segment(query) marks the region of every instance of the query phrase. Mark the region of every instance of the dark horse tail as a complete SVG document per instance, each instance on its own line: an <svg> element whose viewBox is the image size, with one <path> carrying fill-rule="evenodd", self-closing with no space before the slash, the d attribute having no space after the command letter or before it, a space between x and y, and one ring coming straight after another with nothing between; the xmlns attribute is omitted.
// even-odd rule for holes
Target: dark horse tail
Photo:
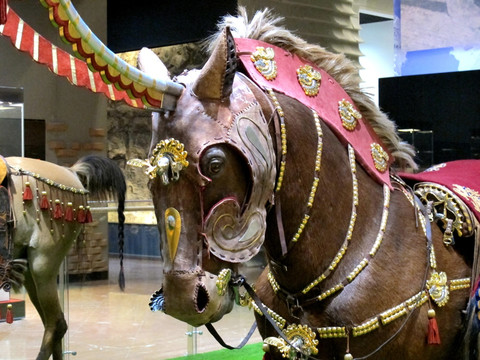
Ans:
<svg viewBox="0 0 480 360"><path fill-rule="evenodd" d="M118 236L120 264L119 283L120 288L124 291L125 285L123 262L124 234L124 226L125 218L124 214L125 204L126 182L123 173L116 163L112 160L107 158L93 155L89 155L78 160L71 168L77 175L86 189L87 189L92 197L103 199L107 199L112 198L118 202L117 212L118 216Z"/></svg>

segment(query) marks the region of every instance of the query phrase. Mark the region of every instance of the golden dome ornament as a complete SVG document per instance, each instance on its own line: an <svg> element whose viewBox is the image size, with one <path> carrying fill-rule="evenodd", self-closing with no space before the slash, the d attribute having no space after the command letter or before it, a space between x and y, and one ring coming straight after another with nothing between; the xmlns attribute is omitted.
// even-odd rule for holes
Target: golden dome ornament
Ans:
<svg viewBox="0 0 480 360"><path fill-rule="evenodd" d="M303 355L315 355L319 352L317 348L318 342L315 332L306 325L290 324L283 332L289 343L286 342L283 338L277 337L269 337L264 339L263 348L265 352L269 352L271 346L276 347L281 354L283 358L295 358L294 354L299 352Z"/></svg>
<svg viewBox="0 0 480 360"><path fill-rule="evenodd" d="M349 131L353 131L356 127L358 122L362 117L359 111L356 110L351 102L347 100L343 99L338 102L338 109L340 117L342 122L342 126Z"/></svg>
<svg viewBox="0 0 480 360"><path fill-rule="evenodd" d="M308 65L304 65L297 69L297 78L299 83L307 96L315 96L318 94L321 82L321 73L313 68L312 66Z"/></svg>
<svg viewBox="0 0 480 360"><path fill-rule="evenodd" d="M436 273L438 272L434 271L431 276L426 285L430 296L435 303L440 307L445 305L449 299L449 291L447 282L448 282L446 273L444 272Z"/></svg>
<svg viewBox="0 0 480 360"><path fill-rule="evenodd" d="M383 173L384 172L388 169L389 155L388 154L379 143L372 143L371 146L371 152L372 158L374 162L375 167L378 171Z"/></svg>
<svg viewBox="0 0 480 360"><path fill-rule="evenodd" d="M274 59L275 54L273 49L268 47L267 48L261 47L257 47L255 52L250 56L250 58L254 65L256 69L265 79L270 81L275 79L277 75L277 67L276 62Z"/></svg>

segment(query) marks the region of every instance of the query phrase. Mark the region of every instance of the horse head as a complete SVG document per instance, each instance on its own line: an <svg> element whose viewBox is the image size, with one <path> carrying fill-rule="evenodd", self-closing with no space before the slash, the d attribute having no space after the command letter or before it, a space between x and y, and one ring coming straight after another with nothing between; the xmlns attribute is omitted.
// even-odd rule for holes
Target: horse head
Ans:
<svg viewBox="0 0 480 360"><path fill-rule="evenodd" d="M149 163L150 185L163 248L168 250L164 252L164 281L160 296L163 303L161 307L167 314L195 326L216 321L233 308L234 295L224 276L235 270L237 264L248 260L257 254L264 240L266 224L266 205L272 197L276 173L275 158L267 122L246 78L236 72L235 44L227 28L203 69L186 72L174 79L185 88L177 101L176 110L152 114L152 123L153 132ZM139 57L146 72L153 72L161 66L147 60L150 55L144 49Z"/></svg>

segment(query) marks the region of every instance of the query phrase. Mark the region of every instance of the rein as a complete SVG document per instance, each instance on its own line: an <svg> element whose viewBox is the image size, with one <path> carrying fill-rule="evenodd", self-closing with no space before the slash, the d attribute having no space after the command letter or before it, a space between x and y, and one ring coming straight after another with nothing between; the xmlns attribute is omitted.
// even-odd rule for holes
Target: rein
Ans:
<svg viewBox="0 0 480 360"><path fill-rule="evenodd" d="M225 343L225 342L218 333L212 324L213 323L209 323L205 324L206 327L211 334L219 344L225 348L230 350L239 349L243 348L247 343L253 334L257 327L257 325L255 321L254 321L249 331L245 337L240 343L238 346L232 346Z"/></svg>
<svg viewBox="0 0 480 360"><path fill-rule="evenodd" d="M230 286L239 288L243 286L250 297L258 308L280 337L295 351L300 353L310 359L315 360L319 360L319 359L303 352L299 347L291 342L291 341L279 327L276 322L269 313L268 308L266 308L254 290L247 282L243 275L239 275L235 278L232 278L229 283ZM239 349L245 346L258 325L254 322L248 333L238 346L234 347L225 343L214 327L211 323L205 325L208 330L221 346L228 349Z"/></svg>

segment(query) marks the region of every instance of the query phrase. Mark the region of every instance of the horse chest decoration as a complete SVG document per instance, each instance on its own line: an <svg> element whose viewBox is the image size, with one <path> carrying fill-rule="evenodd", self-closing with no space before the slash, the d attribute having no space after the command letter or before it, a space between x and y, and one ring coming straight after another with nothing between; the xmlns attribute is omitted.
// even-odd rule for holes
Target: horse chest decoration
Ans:
<svg viewBox="0 0 480 360"><path fill-rule="evenodd" d="M254 308L264 344L265 359L282 358L346 359L361 358L437 359L476 358L478 327L475 288L477 258L473 253L477 221L458 195L449 199L441 190L432 195L431 188L415 188L416 194L400 177L390 175L391 164L414 166L412 148L400 142L393 125L358 88L352 78L356 70L342 57L307 44L278 26L268 11L257 13L249 25L242 9L240 17L227 17L205 68L181 74L174 81L185 86L174 110L153 113L150 159L133 163L146 166L163 246L166 250L163 287L152 296L151 307L195 326L215 322L231 310L234 302ZM252 258L263 244L268 257L268 266L256 282L254 292L238 273L237 265ZM456 228L462 236L455 245L446 240L436 222L443 215L455 214L452 221L443 220ZM143 49L138 60L146 74L155 72L158 59ZM241 293L238 288L242 283L248 291ZM428 206L428 215L418 197Z"/></svg>

